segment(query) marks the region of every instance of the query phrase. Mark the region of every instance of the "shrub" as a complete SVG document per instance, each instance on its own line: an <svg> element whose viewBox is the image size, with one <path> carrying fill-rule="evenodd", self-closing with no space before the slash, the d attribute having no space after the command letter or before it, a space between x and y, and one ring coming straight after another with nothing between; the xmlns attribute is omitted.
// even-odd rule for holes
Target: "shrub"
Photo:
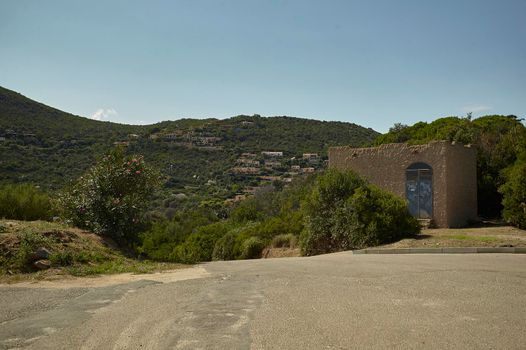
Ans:
<svg viewBox="0 0 526 350"><path fill-rule="evenodd" d="M212 260L231 260L235 259L234 250L235 240L235 236L231 231L218 240L215 245L212 255Z"/></svg>
<svg viewBox="0 0 526 350"><path fill-rule="evenodd" d="M53 214L52 209L52 203L50 197L35 186L30 184L22 184L20 185L6 185L0 189L0 216L7 219L24 220L49 220Z"/></svg>
<svg viewBox="0 0 526 350"><path fill-rule="evenodd" d="M306 217L306 227L300 237L300 246L304 255L312 255L372 246L393 241L419 232L418 222L409 214L406 203L400 198L367 183L351 171L342 172L335 170L330 170L318 178L317 183L311 194L304 203L304 209Z"/></svg>
<svg viewBox="0 0 526 350"><path fill-rule="evenodd" d="M522 229L526 229L526 163L522 162L517 164L506 172L507 181L499 190L503 195L503 218L507 221L517 226Z"/></svg>
<svg viewBox="0 0 526 350"><path fill-rule="evenodd" d="M294 248L297 246L298 240L297 236L296 236L292 234L280 234L282 235L275 236L271 242L271 246L274 248Z"/></svg>
<svg viewBox="0 0 526 350"><path fill-rule="evenodd" d="M264 244L262 240L256 237L250 237L243 242L243 248L241 256L242 259L254 259L261 258L262 251L264 247Z"/></svg>
<svg viewBox="0 0 526 350"><path fill-rule="evenodd" d="M19 235L20 245L15 257L15 261L14 266L22 270L29 270L33 269L31 265L34 259L33 258L34 253L39 247L43 247L50 248L52 243L49 238L39 233L28 230L26 231L22 231Z"/></svg>
<svg viewBox="0 0 526 350"><path fill-rule="evenodd" d="M419 232L419 226L417 220L409 214L405 201L398 197L373 185L358 188L351 199L350 205L352 209L352 221L353 235L350 237L354 238L353 247L359 247L374 246L395 241Z"/></svg>
<svg viewBox="0 0 526 350"><path fill-rule="evenodd" d="M269 242L276 236L284 234L288 234L299 235L304 227L303 223L304 219L302 213L299 211L294 211L278 216L270 218L258 224L257 231L257 236Z"/></svg>
<svg viewBox="0 0 526 350"><path fill-rule="evenodd" d="M239 204L234 208L230 214L230 218L235 222L241 223L249 221L255 221L261 219L263 215L257 206L257 201L253 198L249 198L239 203Z"/></svg>
<svg viewBox="0 0 526 350"><path fill-rule="evenodd" d="M67 251L63 251L65 252L60 252L54 253L50 255L49 259L54 266L68 266L73 264L75 259L74 260L74 256L71 252Z"/></svg>
<svg viewBox="0 0 526 350"><path fill-rule="evenodd" d="M230 231L235 237L233 248L233 253L234 259L242 259L243 254L244 250L244 242L251 237L256 237L256 234L259 232L258 229L260 225L257 223L248 223L243 226L238 227Z"/></svg>
<svg viewBox="0 0 526 350"><path fill-rule="evenodd" d="M271 186L261 187L255 194L254 197L251 197L240 202L230 211L230 220L237 223L245 223L251 221L261 221L267 218L275 216L279 214L281 205L284 200L281 198L285 191L283 192L278 192Z"/></svg>
<svg viewBox="0 0 526 350"><path fill-rule="evenodd" d="M142 245L139 250L150 258L157 260L173 260L172 252L176 246L184 242L186 238L200 227L205 226L213 222L218 219L208 210L202 209L182 211L178 213L170 221L166 220L155 221L148 230L141 234L142 241Z"/></svg>
<svg viewBox="0 0 526 350"><path fill-rule="evenodd" d="M174 261L188 264L212 260L213 251L217 241L228 232L229 228L225 222L219 222L198 228L196 232L188 236L183 243L175 247L169 258Z"/></svg>
<svg viewBox="0 0 526 350"><path fill-rule="evenodd" d="M77 266L81 264L92 263L96 263L98 264L106 262L110 259L102 253L95 251L72 251L64 250L62 251L54 252L48 257L53 266L60 266L64 267L71 266Z"/></svg>
<svg viewBox="0 0 526 350"><path fill-rule="evenodd" d="M61 195L60 199L66 218L72 221L75 225L92 230L96 233L110 236L120 242L131 242L135 240L143 222L143 218L148 199L152 193L157 182L157 175L145 165L142 156L125 156L121 148L117 148L103 158L83 176L73 184Z"/></svg>

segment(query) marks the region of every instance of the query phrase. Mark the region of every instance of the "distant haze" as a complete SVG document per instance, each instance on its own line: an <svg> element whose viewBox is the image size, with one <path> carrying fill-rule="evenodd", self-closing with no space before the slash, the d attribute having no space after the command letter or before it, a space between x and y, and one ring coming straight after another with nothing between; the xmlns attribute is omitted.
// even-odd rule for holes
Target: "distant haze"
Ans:
<svg viewBox="0 0 526 350"><path fill-rule="evenodd" d="M526 117L526 0L367 1L281 1L226 0L222 1L84 1L56 0L52 1L2 0L0 4L0 85L62 110L99 120L108 120L122 123L141 124L186 117L201 118L209 117L224 118L240 114L285 115L326 120L349 121L384 132L396 122L411 123L451 115L513 114Z"/></svg>

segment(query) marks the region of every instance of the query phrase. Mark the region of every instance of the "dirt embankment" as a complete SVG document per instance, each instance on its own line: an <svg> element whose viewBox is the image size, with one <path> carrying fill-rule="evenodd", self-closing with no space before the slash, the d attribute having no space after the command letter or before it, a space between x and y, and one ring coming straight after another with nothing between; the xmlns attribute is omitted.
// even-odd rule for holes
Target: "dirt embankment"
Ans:
<svg viewBox="0 0 526 350"><path fill-rule="evenodd" d="M62 278L64 276L80 276L132 272L137 273L146 273L183 267L183 265L148 261L135 259L131 252L120 249L114 241L87 231L61 224L41 221L26 221L0 220L0 282L15 282L21 280Z"/></svg>

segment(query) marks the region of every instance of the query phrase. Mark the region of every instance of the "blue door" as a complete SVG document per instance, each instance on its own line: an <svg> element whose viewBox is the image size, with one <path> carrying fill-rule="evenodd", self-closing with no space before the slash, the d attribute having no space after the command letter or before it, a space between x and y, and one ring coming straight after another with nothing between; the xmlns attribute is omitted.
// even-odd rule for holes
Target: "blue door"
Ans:
<svg viewBox="0 0 526 350"><path fill-rule="evenodd" d="M406 171L406 197L408 201L409 211L414 217L422 219L431 219L433 215L433 200L432 177L432 170L430 166L424 163L413 163Z"/></svg>

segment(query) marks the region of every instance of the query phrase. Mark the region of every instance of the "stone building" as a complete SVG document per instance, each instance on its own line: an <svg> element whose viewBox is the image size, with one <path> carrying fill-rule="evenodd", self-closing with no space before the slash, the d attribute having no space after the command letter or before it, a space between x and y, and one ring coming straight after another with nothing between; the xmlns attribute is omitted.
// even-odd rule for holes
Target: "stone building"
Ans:
<svg viewBox="0 0 526 350"><path fill-rule="evenodd" d="M364 177L370 182L407 200L410 211L416 218L431 220L436 227L461 227L467 225L469 221L477 219L477 190L476 167L476 151L471 147L444 141L436 141L422 145L390 144L369 148L333 147L329 149L329 166L343 170L351 169Z"/></svg>

